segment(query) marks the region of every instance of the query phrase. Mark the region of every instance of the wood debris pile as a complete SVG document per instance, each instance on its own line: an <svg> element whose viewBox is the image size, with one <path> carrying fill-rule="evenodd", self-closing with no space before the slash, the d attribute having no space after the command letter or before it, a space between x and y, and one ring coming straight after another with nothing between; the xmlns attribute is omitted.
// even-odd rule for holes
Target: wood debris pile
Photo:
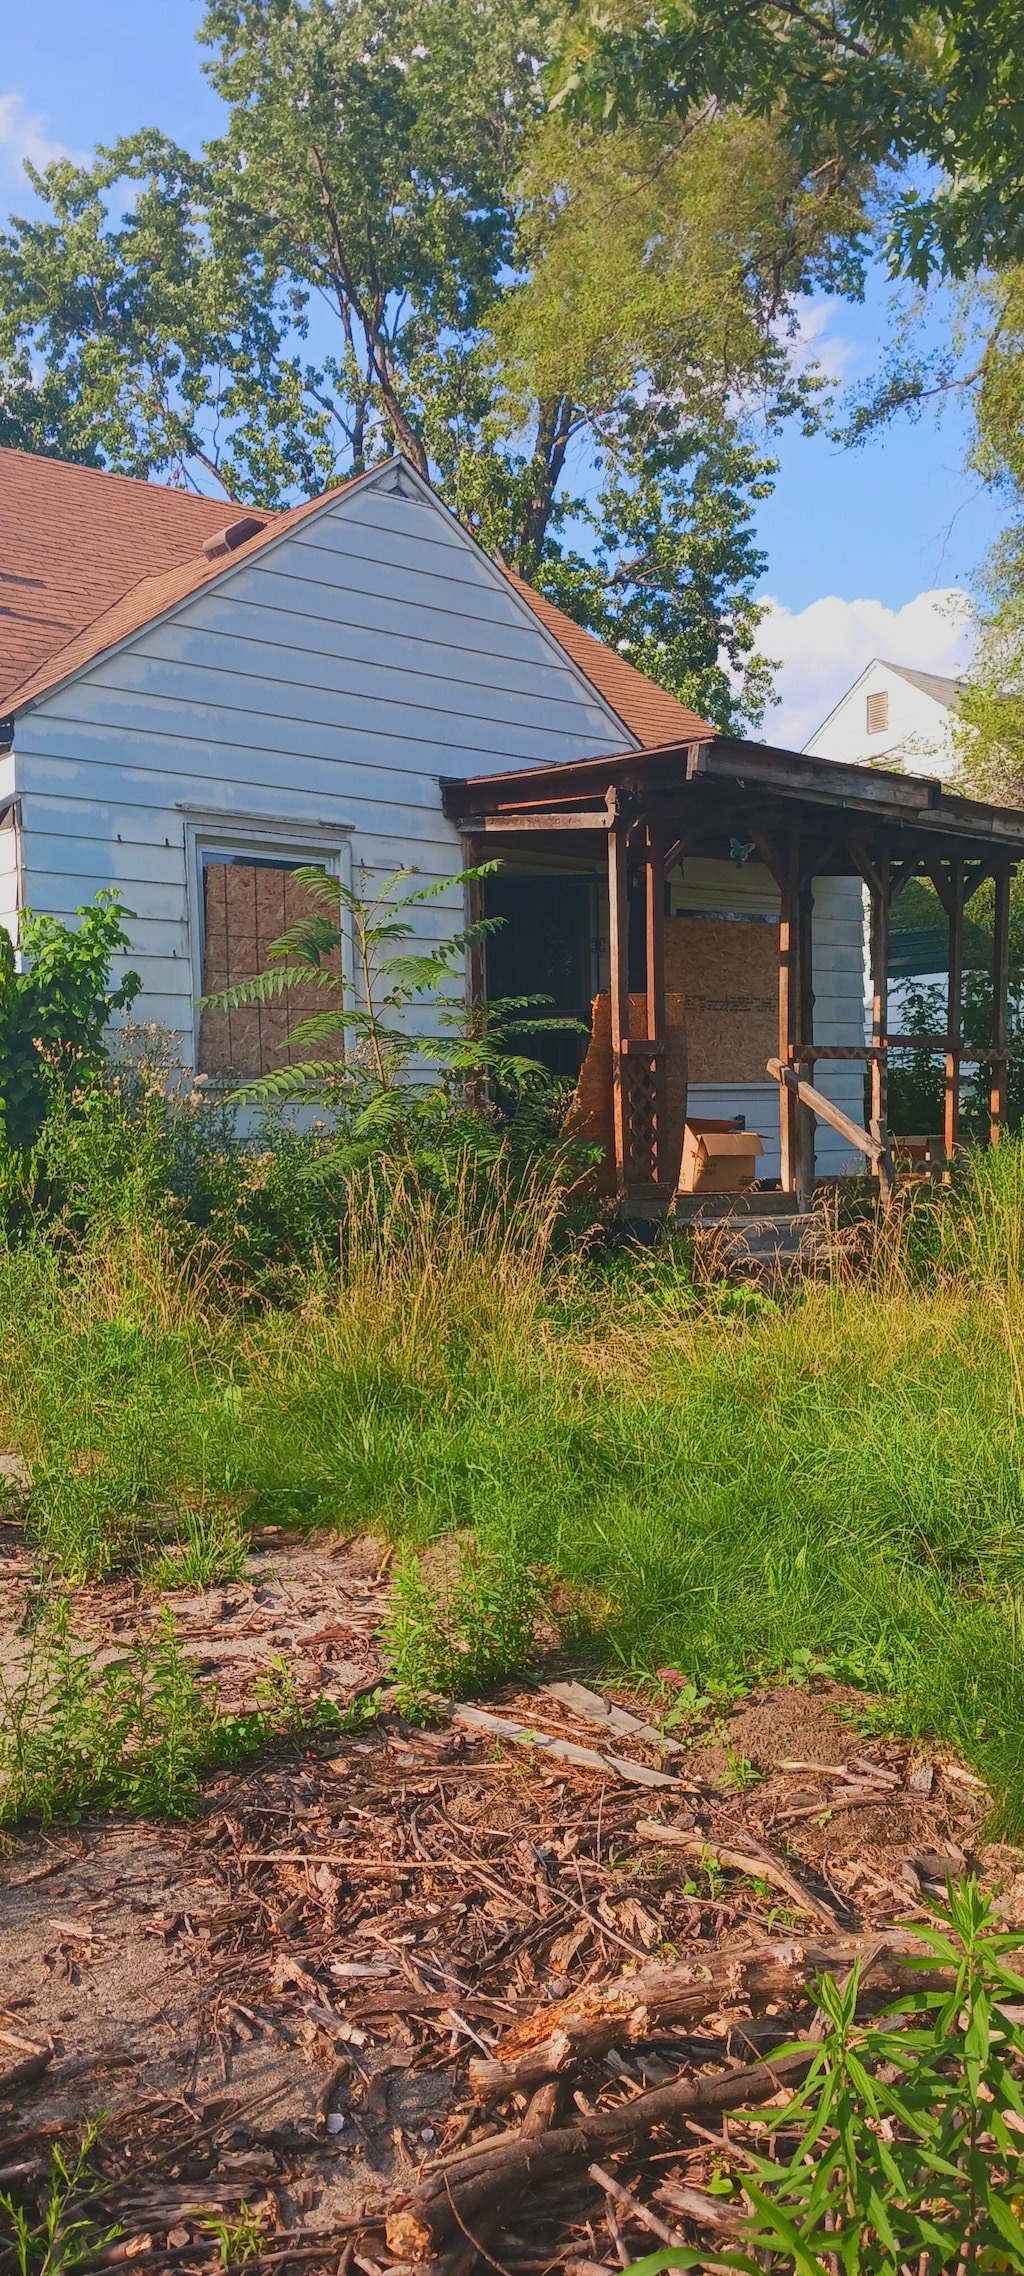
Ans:
<svg viewBox="0 0 1024 2276"><path fill-rule="evenodd" d="M419 1732L386 1715L363 1734L318 1736L257 1773L219 1779L192 1827L161 1839L175 1849L163 1881L133 1898L134 1924L115 1894L73 1903L112 1836L87 1828L55 1904L40 1863L40 1990L19 1952L19 1993L0 2000L0 2188L37 2195L55 2141L72 2141L89 2112L111 2111L93 2156L102 2189L92 2218L124 2233L92 2262L201 2270L218 2266L214 2223L249 2223L253 2267L355 2266L367 2276L409 2263L463 2276L475 2262L517 2275L623 2267L658 2239L702 2241L727 2233L732 2215L707 2186L728 2147L729 2111L775 2099L795 2073L772 2053L810 2020L809 1983L822 1968L841 1973L864 1951L869 2000L898 1984L907 1941L896 1926L947 1873L973 1862L986 1797L958 1765L917 1761L901 1743L864 1739L835 1720L839 1694L784 1691L749 1701L698 1745L668 1744L640 1714L565 1681L518 1690ZM103 1958L121 1933L147 1939L152 2026L90 2057L86 2017L118 1997Z"/></svg>

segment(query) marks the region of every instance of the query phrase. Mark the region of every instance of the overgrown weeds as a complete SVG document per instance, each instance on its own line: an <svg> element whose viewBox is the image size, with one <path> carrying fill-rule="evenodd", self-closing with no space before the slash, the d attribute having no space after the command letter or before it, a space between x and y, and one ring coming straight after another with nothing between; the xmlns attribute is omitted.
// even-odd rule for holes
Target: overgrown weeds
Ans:
<svg viewBox="0 0 1024 2276"><path fill-rule="evenodd" d="M214 1689L201 1683L178 1642L171 1612L165 1607L155 1641L141 1640L104 1665L73 1639L64 1605L30 1641L22 1667L0 1679L0 1825L115 1808L170 1819L188 1816L204 1773L251 1759L273 1740L309 1728L284 1665L274 1664L261 1683L258 1709L240 1717L220 1714ZM336 1712L322 1701L312 1722L337 1721Z"/></svg>
<svg viewBox="0 0 1024 2276"><path fill-rule="evenodd" d="M443 1696L465 1698L527 1665L532 1655L535 1625L542 1601L539 1576L517 1551L514 1540L496 1544L470 1537L448 1542L433 1559L433 1570L410 1548L401 1557L381 1639L397 1689L396 1705L413 1720L427 1719Z"/></svg>
<svg viewBox="0 0 1024 2276"><path fill-rule="evenodd" d="M33 1491L10 1496L58 1587L126 1568L157 1591L237 1574L249 1525L339 1523L420 1549L457 1533L479 1543L480 1603L497 1575L511 1600L536 1568L601 1612L600 1651L612 1665L677 1668L700 1690L823 1663L837 1679L886 1695L901 1727L955 1743L995 1787L1007 1830L1024 1825L1024 1524L1024 1150L1011 1144L969 1166L956 1193L917 1206L862 1279L802 1285L783 1300L735 1313L694 1287L677 1240L638 1254L559 1242L560 1180L450 1162L443 1178L371 1167L349 1182L344 1230L330 1262L307 1266L286 1307L240 1300L214 1254L184 1262L163 1222L129 1211L73 1243L31 1238L0 1256L0 1444L29 1465ZM481 1683L528 1649L527 1624L488 1658L504 1619L410 1604L402 1653L431 1660L409 1689Z"/></svg>
<svg viewBox="0 0 1024 2276"><path fill-rule="evenodd" d="M1024 1939L1001 1931L975 1882L952 1887L928 1924L911 1924L920 1942L918 1989L903 1993L873 2022L856 2021L862 1964L859 1959L842 1986L826 1975L816 1990L818 2035L779 2050L776 2060L804 2049L810 2059L804 2083L786 2103L751 2120L750 2145L743 2141L743 2120L732 2117L731 2138L742 2146L735 2162L726 2149L719 2175L719 2205L734 2212L733 2239L715 2252L716 2264L753 2276L798 2269L802 2276L885 2276L910 2266L921 2276L939 2276L944 2269L1024 2271L1024 2091L1021 2073L1024 2037L1018 2014L1024 1979L1013 1963ZM668 2250L635 2264L630 2276L659 2276L668 2269L706 2266L706 2252ZM752 2146L768 2127L772 2155Z"/></svg>

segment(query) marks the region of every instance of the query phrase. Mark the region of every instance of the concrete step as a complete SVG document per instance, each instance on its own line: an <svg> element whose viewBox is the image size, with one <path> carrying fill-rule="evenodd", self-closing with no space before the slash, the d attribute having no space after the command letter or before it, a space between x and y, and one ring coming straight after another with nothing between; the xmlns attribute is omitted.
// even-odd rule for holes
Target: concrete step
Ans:
<svg viewBox="0 0 1024 2276"><path fill-rule="evenodd" d="M694 1223L694 1269L696 1278L723 1277L746 1281L770 1281L795 1270L816 1268L828 1260L832 1246L829 1229L820 1216L805 1211L786 1216L755 1216L712 1223Z"/></svg>

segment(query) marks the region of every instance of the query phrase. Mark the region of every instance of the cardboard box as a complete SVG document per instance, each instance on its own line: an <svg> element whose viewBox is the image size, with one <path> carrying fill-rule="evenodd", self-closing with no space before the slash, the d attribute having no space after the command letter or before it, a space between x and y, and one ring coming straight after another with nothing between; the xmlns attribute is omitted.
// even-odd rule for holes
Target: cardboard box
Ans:
<svg viewBox="0 0 1024 2276"><path fill-rule="evenodd" d="M757 1175L757 1162L764 1149L758 1134L743 1128L742 1117L729 1121L696 1118L687 1120L684 1132L680 1191L686 1193L725 1193L742 1191L754 1183Z"/></svg>

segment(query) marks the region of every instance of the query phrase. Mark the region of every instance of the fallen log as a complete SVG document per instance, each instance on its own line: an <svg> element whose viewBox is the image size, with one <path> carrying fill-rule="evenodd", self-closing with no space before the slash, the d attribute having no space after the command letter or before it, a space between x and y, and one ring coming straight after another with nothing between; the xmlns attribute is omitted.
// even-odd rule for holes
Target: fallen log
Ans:
<svg viewBox="0 0 1024 2276"><path fill-rule="evenodd" d="M725 2006L763 2006L780 2000L788 2005L820 1974L845 1970L871 1950L871 1982L899 1989L918 1978L897 1963L921 1948L912 1937L895 1934L878 1947L876 1939L827 1942L774 1942L746 1952L720 1953L670 1965L648 1966L607 1983L588 1985L515 2024L488 2058L474 2057L469 2063L469 2083L477 2101L492 2102L514 2092L531 2092L544 2081L620 2046L644 2039L658 2023L696 2024Z"/></svg>
<svg viewBox="0 0 1024 2276"><path fill-rule="evenodd" d="M642 2094L611 2110L577 2118L572 2123L527 2139L512 2131L434 2169L422 2186L388 2216L386 2226L387 2249L398 2259L421 2262L431 2259L456 2229L465 2229L555 2172L596 2161L604 2151L624 2149L649 2138L659 2128L676 2134L690 2117L762 2104L804 2073L810 2058L807 2052L796 2053L695 2080L678 2081Z"/></svg>

